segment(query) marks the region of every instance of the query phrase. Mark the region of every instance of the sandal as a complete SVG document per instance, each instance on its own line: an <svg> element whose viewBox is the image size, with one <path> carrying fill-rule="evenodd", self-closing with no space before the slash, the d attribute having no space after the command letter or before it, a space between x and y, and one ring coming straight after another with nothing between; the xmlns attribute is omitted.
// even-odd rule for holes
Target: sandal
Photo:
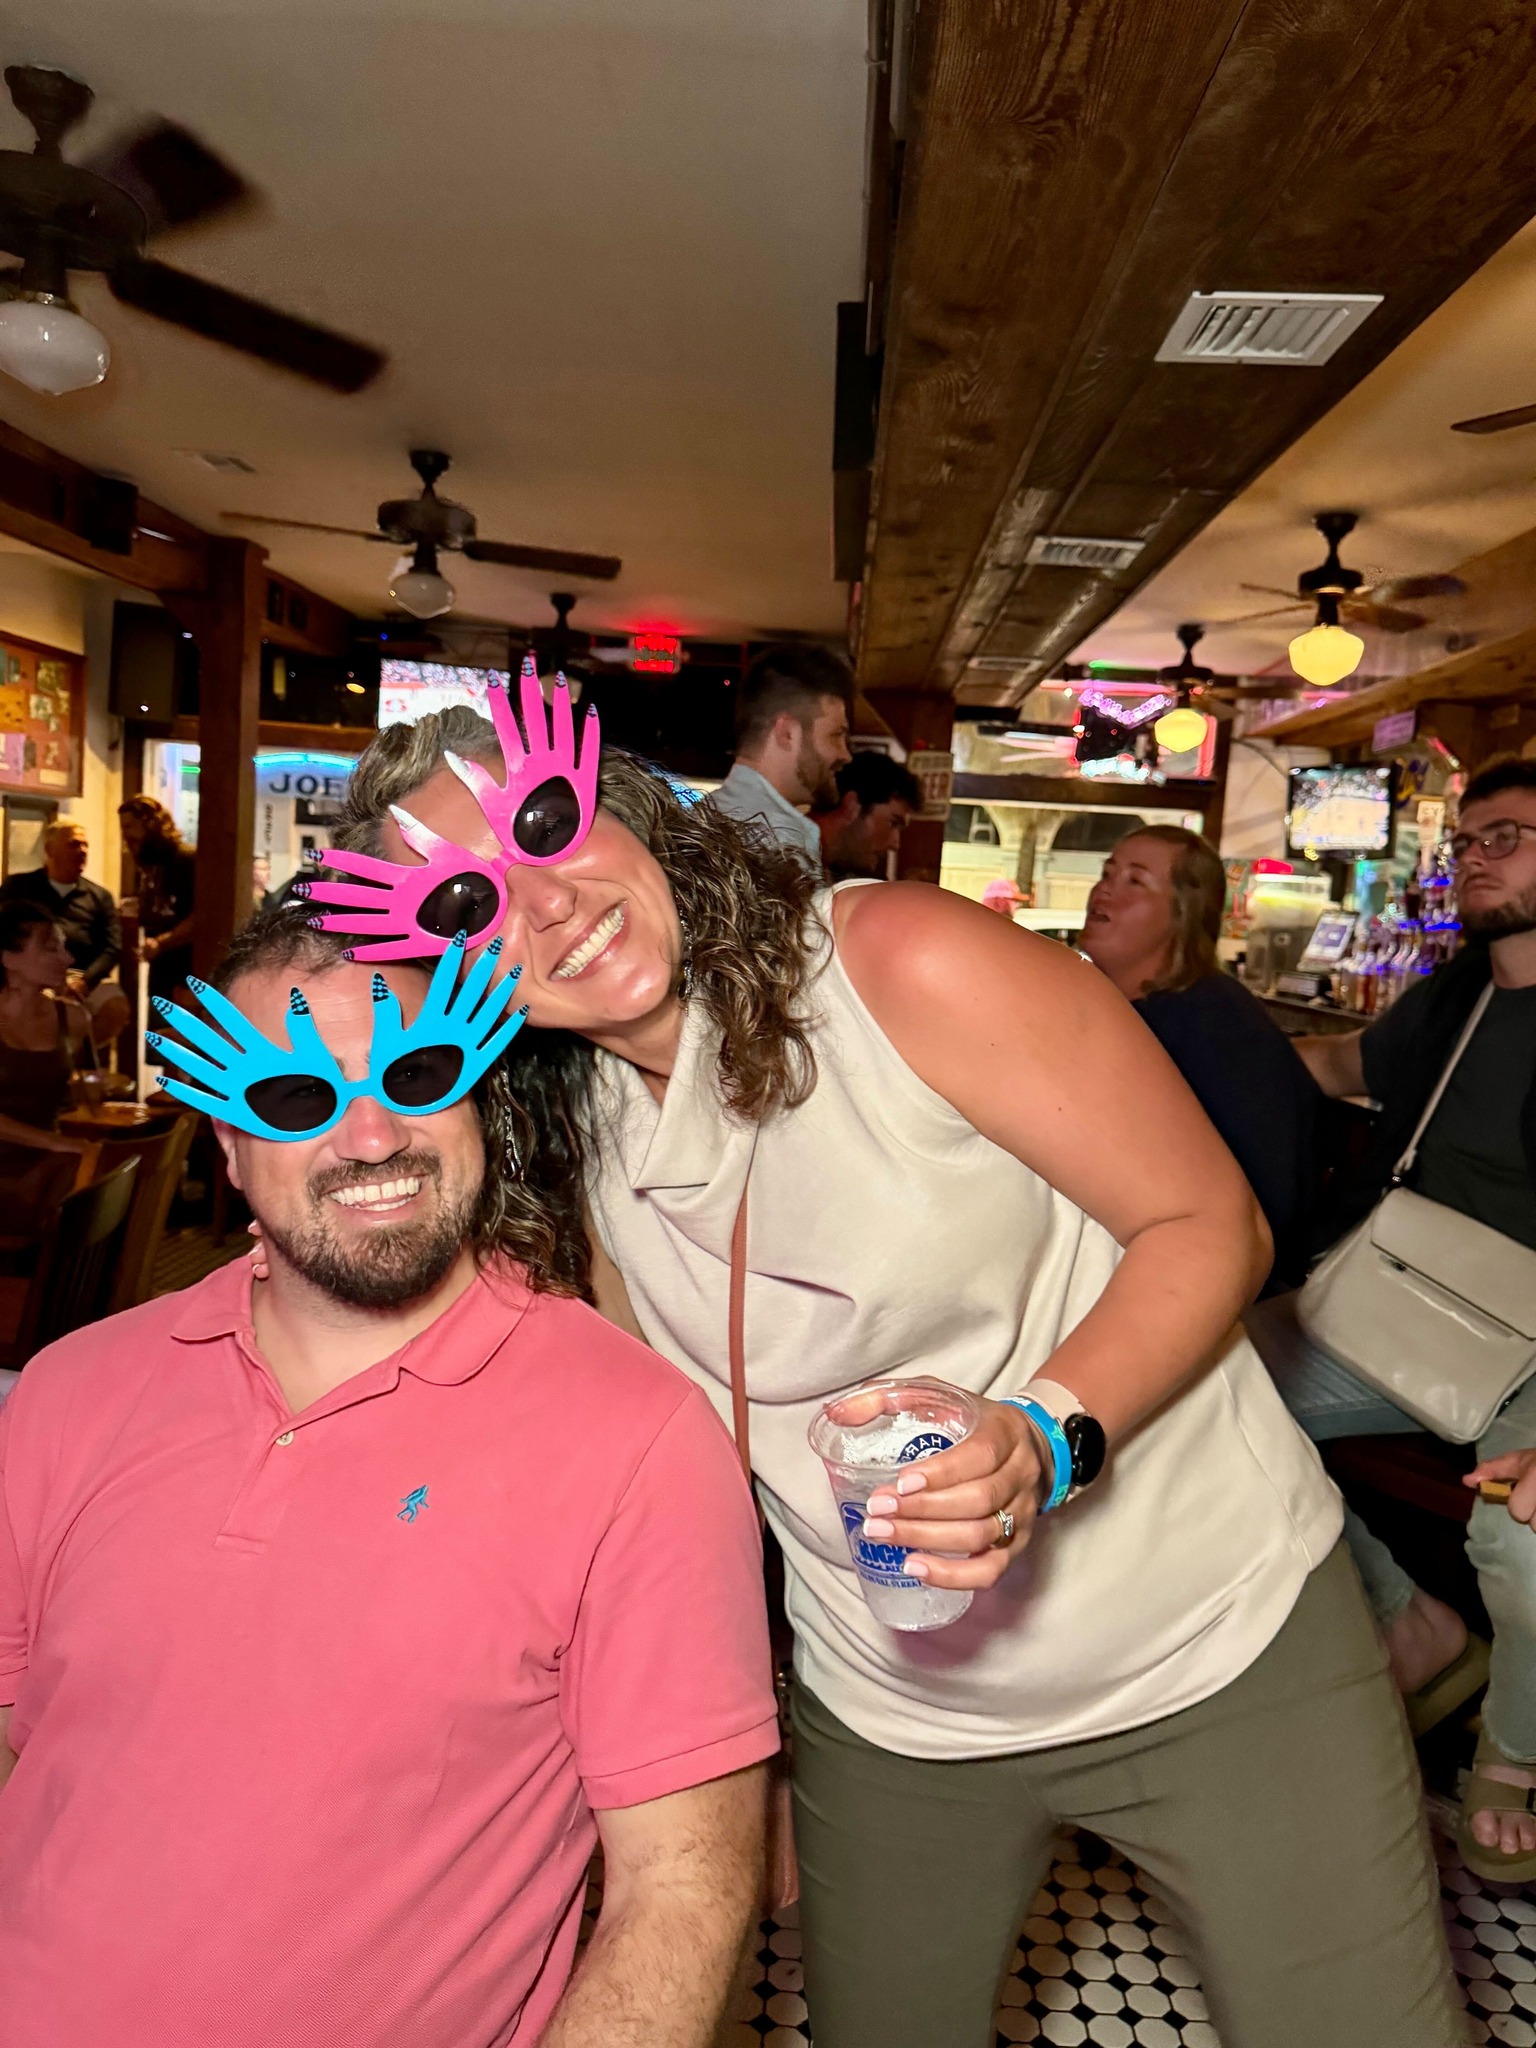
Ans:
<svg viewBox="0 0 1536 2048"><path fill-rule="evenodd" d="M1468 1870L1487 1881L1519 1884L1536 1880L1536 1851L1507 1854L1479 1843L1471 1831L1471 1816L1478 1811L1524 1812L1536 1817L1536 1788L1521 1787L1483 1776L1478 1767L1485 1762L1505 1762L1504 1758L1484 1737L1479 1741L1472 1770L1463 1799L1462 1816L1457 1838L1460 1855Z"/></svg>
<svg viewBox="0 0 1536 2048"><path fill-rule="evenodd" d="M1486 1640L1470 1634L1465 1647L1459 1656L1415 1691L1403 1697L1412 1738L1417 1741L1486 1685L1489 1676L1490 1646Z"/></svg>

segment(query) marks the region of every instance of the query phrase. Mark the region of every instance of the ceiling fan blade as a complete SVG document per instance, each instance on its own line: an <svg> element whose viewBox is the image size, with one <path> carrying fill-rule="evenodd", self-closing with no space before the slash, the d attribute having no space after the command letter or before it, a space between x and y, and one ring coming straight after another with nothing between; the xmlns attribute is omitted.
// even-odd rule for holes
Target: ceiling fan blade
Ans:
<svg viewBox="0 0 1536 2048"><path fill-rule="evenodd" d="M461 551L466 558L477 562L606 581L615 579L623 569L620 558L504 543L477 539L466 543Z"/></svg>
<svg viewBox="0 0 1536 2048"><path fill-rule="evenodd" d="M195 135L173 123L158 120L124 136L83 166L128 193L144 211L151 236L228 212L258 196L239 173L208 149Z"/></svg>
<svg viewBox="0 0 1536 2048"><path fill-rule="evenodd" d="M1224 630L1228 628L1285 616L1290 613L1310 609L1306 604L1292 604L1233 618L1211 621L1211 630Z"/></svg>
<svg viewBox="0 0 1536 2048"><path fill-rule="evenodd" d="M1431 573L1390 578L1375 586L1369 594L1373 602L1390 604L1419 602L1441 598L1452 598L1466 594L1466 586L1462 578L1450 573Z"/></svg>
<svg viewBox="0 0 1536 2048"><path fill-rule="evenodd" d="M1287 599L1291 607L1298 608L1310 604L1312 600L1301 597L1294 591L1283 590L1276 587L1246 583L1239 583L1239 588L1250 593L1266 595Z"/></svg>
<svg viewBox="0 0 1536 2048"><path fill-rule="evenodd" d="M225 511L219 516L232 522L289 528L378 542L389 542L389 537L376 531L346 528L322 523L303 521L245 512Z"/></svg>
<svg viewBox="0 0 1536 2048"><path fill-rule="evenodd" d="M383 368L387 358L372 348L152 259L133 259L107 273L108 286L120 301L165 321L337 391L350 394L369 384Z"/></svg>
<svg viewBox="0 0 1536 2048"><path fill-rule="evenodd" d="M1467 434L1482 435L1493 434L1536 423L1536 403L1469 418L1452 424L1451 431Z"/></svg>
<svg viewBox="0 0 1536 2048"><path fill-rule="evenodd" d="M1356 620L1388 633L1400 634L1418 630L1428 623L1425 615L1388 605L1379 604L1368 598L1358 597L1341 601L1340 608L1342 613Z"/></svg>

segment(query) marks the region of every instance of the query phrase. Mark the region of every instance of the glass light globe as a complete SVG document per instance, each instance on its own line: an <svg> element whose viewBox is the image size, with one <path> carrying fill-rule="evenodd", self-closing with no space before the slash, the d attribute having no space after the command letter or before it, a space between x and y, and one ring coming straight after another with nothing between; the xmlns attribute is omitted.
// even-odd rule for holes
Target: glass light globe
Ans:
<svg viewBox="0 0 1536 2048"><path fill-rule="evenodd" d="M438 572L412 568L394 578L389 587L389 594L402 608L417 618L426 619L445 614L455 602L455 591L450 582Z"/></svg>
<svg viewBox="0 0 1536 2048"><path fill-rule="evenodd" d="M1206 720L1204 715L1191 707L1181 706L1167 712L1157 720L1153 728L1154 735L1160 748L1172 753L1187 752L1203 744L1206 732Z"/></svg>
<svg viewBox="0 0 1536 2048"><path fill-rule="evenodd" d="M0 302L0 370L38 393L57 396L101 383L111 361L109 341L64 298L51 294L31 294Z"/></svg>
<svg viewBox="0 0 1536 2048"><path fill-rule="evenodd" d="M1365 643L1361 637L1336 624L1318 623L1289 642L1288 652L1293 671L1304 680L1324 688L1343 680L1357 669L1365 651Z"/></svg>

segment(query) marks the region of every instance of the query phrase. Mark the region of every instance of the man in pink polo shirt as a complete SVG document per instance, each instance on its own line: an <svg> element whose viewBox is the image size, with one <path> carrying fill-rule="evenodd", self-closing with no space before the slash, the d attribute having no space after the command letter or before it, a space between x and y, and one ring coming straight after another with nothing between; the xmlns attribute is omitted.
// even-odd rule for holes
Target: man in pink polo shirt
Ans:
<svg viewBox="0 0 1536 2048"><path fill-rule="evenodd" d="M219 1136L265 1234L271 1276L254 1284L246 1263L57 1343L30 1364L0 1414L0 1986L4 2048L613 2048L705 2048L717 2021L759 1884L764 1759L777 1747L755 1517L729 1441L703 1397L670 1366L569 1297L530 1290L515 1259L516 1227L484 1194L486 1108L456 1089L479 1073L502 983L470 1024L440 999L455 980L398 967L382 982L281 912L247 928L207 1010L239 1044L183 1017L181 1065L225 1102ZM571 1976L587 1864L599 1838L607 1863L604 1906L592 1944Z"/></svg>

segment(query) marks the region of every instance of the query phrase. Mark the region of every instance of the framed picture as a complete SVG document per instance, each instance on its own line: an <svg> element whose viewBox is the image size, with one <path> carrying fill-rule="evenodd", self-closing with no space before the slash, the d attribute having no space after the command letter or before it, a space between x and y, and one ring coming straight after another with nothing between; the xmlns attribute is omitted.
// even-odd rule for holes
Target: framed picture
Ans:
<svg viewBox="0 0 1536 2048"><path fill-rule="evenodd" d="M85 716L85 666L84 657L0 631L0 792L58 800L81 795Z"/></svg>

